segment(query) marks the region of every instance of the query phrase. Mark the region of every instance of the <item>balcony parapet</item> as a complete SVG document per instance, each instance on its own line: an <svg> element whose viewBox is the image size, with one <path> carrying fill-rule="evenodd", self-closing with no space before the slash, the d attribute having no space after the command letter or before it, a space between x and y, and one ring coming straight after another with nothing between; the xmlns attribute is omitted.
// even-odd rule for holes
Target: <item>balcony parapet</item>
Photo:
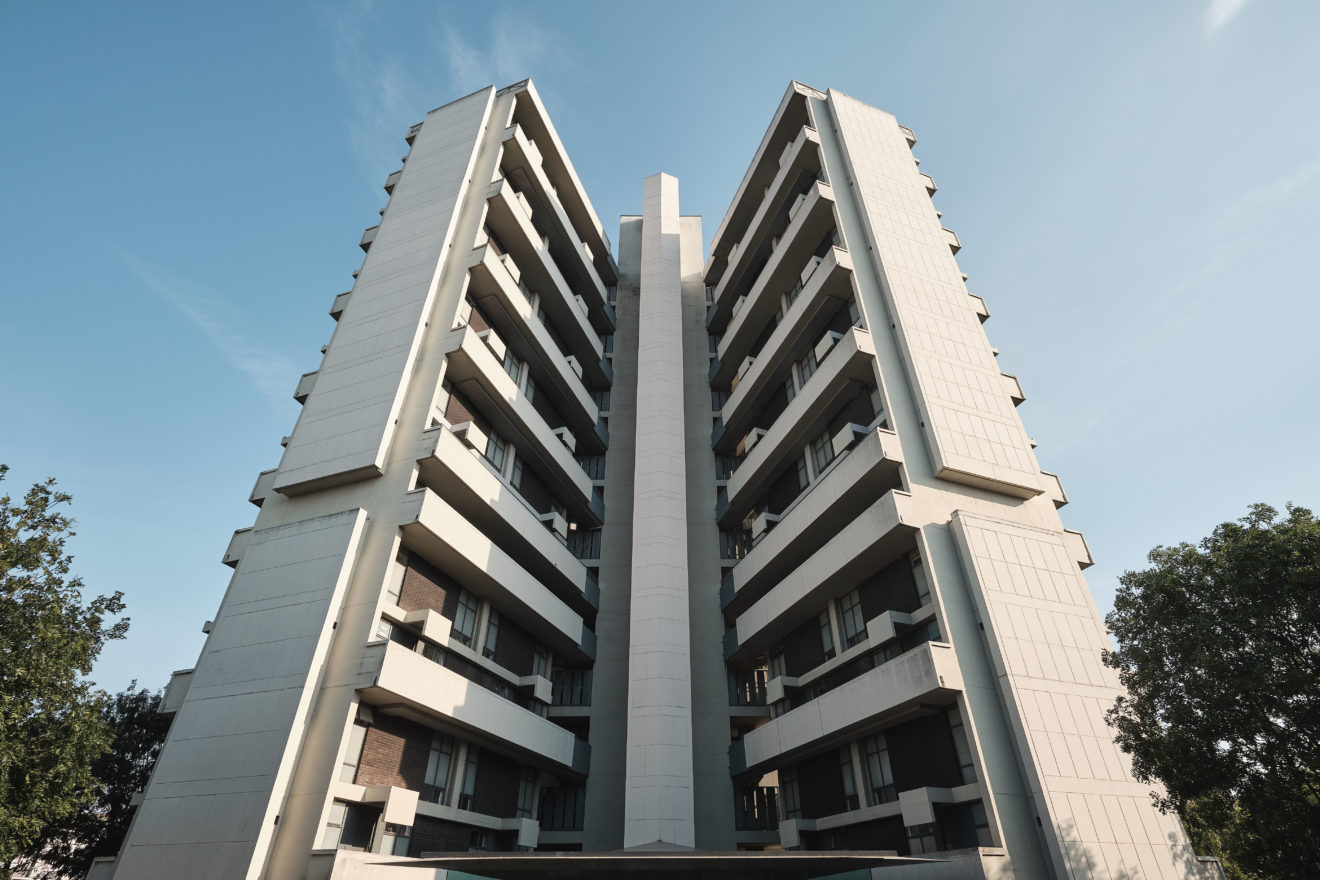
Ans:
<svg viewBox="0 0 1320 880"><path fill-rule="evenodd" d="M829 184L817 180L808 191L804 200L793 213L791 220L757 276L751 279L745 269L750 269L751 254L742 253L759 250L759 243L754 241L738 248L733 256L739 271L725 274L708 314L707 329L722 332L733 316L735 301L744 294L749 295L759 287L788 290L799 277L803 266L826 234L836 226L833 190Z"/></svg>
<svg viewBox="0 0 1320 880"><path fill-rule="evenodd" d="M739 614L872 503L884 492L899 487L903 460L897 436L893 431L875 426L858 443L833 461L826 472L781 514L778 524L763 536L727 577L720 592L726 613ZM730 528L746 516L749 500L744 493L736 508L732 506L721 517L720 526Z"/></svg>
<svg viewBox="0 0 1320 880"><path fill-rule="evenodd" d="M598 384L608 384L609 376L603 371L598 338L588 330L573 342L579 343L579 357L564 355L501 260L487 245L475 252L470 267L469 297L491 316L502 316L506 342L510 342L521 357L541 367L539 375L547 378L565 405L560 413L581 433L590 432L599 417L599 411L584 384L584 377Z"/></svg>
<svg viewBox="0 0 1320 880"><path fill-rule="evenodd" d="M569 217L558 191L551 183L546 173L542 157L533 155L536 148L531 145L521 127L516 124L505 131L503 164L522 177L517 182L526 189L532 187L545 209L544 213L567 250L573 252L572 263L588 294L587 299L592 312L593 324L602 328L607 324L612 327L614 322L612 312L608 302L606 287L594 262L594 252L589 244L583 242Z"/></svg>
<svg viewBox="0 0 1320 880"><path fill-rule="evenodd" d="M185 700L196 670L191 668L173 672L167 685L161 697L156 710L159 714L174 714L181 708Z"/></svg>
<svg viewBox="0 0 1320 880"><path fill-rule="evenodd" d="M594 660L596 637L579 614L538 580L518 561L431 489L413 490L405 496L401 526L404 544L480 595L493 599L500 610L556 652L581 662Z"/></svg>
<svg viewBox="0 0 1320 880"><path fill-rule="evenodd" d="M593 509L593 489L591 480L562 441L557 437L541 415L526 398L476 331L468 325L453 332L444 344L447 355L446 376L454 387L477 403L496 431L517 445L520 453L535 463L554 495L582 518L599 524L599 511Z"/></svg>
<svg viewBox="0 0 1320 880"><path fill-rule="evenodd" d="M483 458L444 426L437 426L423 432L418 458L422 481L448 501L465 518L509 552L539 581L581 614L592 614L597 606L599 589L586 567L570 550L565 539L544 525L537 512L497 475Z"/></svg>
<svg viewBox="0 0 1320 880"><path fill-rule="evenodd" d="M836 402L859 387L875 385L876 381L874 366L875 354L874 342L868 331L852 327L833 347L808 381L749 452L730 477L728 483L728 496L732 505L743 504L755 487L762 487L791 454L800 454L802 447L825 427ZM744 438L724 431L713 443L716 453L722 455L732 454Z"/></svg>
<svg viewBox="0 0 1320 880"><path fill-rule="evenodd" d="M253 527L248 527L234 532L222 558L222 563L235 569L240 563L250 543Z"/></svg>
<svg viewBox="0 0 1320 880"><path fill-rule="evenodd" d="M330 316L337 322L338 322L351 297L351 291L347 291L337 295L332 302L329 312Z"/></svg>
<svg viewBox="0 0 1320 880"><path fill-rule="evenodd" d="M590 748L567 730L503 698L458 674L395 642L385 642L366 646L363 659L363 686L359 688L365 702L394 708L434 723L440 723L486 740L494 739L506 750L529 763L578 777L586 775L579 756Z"/></svg>
<svg viewBox="0 0 1320 880"><path fill-rule="evenodd" d="M892 489L842 528L804 561L777 581L737 617L735 627L726 635L725 660L741 660L754 657L798 626L807 616L833 598L847 593L869 575L912 548L918 528L910 494Z"/></svg>
<svg viewBox="0 0 1320 880"><path fill-rule="evenodd" d="M580 238L590 246L595 267L602 280L608 285L617 283L617 268L612 253L612 244L591 203L535 88L529 81L517 91L515 117L529 143L533 144L541 157L539 163Z"/></svg>
<svg viewBox="0 0 1320 880"><path fill-rule="evenodd" d="M783 383L784 375L791 362L801 355L803 345L816 345L830 317L852 294L852 266L850 254L839 248L832 248L810 277L806 285L738 381L721 412L726 431L736 435L744 432L757 410ZM751 341L769 321L778 305L775 297L760 295L740 310L733 320L720 345L720 367L715 371L713 384L720 388L732 381L733 371L725 366L725 362L741 361L749 354ZM751 312L762 313L749 325L743 320Z"/></svg>
<svg viewBox="0 0 1320 880"><path fill-rule="evenodd" d="M1050 497L1056 509L1065 506L1069 500L1058 475L1048 472L1041 471L1042 481L1046 491L1045 494Z"/></svg>
<svg viewBox="0 0 1320 880"><path fill-rule="evenodd" d="M776 718L746 734L742 742L746 772L763 772L860 735L865 729L881 727L931 704L940 705L951 703L963 687L961 672L951 645L940 642L927 642L811 701Z"/></svg>
<svg viewBox="0 0 1320 880"><path fill-rule="evenodd" d="M803 126L795 138L780 152L778 170L757 201L757 208L741 233L738 246L728 258L727 265L714 291L714 300L717 304L731 288L741 286L742 276L748 268L750 256L757 252L759 242L769 235L773 224L782 214L780 208L792 187L803 172L813 171L819 175L821 167L819 134L813 129Z"/></svg>

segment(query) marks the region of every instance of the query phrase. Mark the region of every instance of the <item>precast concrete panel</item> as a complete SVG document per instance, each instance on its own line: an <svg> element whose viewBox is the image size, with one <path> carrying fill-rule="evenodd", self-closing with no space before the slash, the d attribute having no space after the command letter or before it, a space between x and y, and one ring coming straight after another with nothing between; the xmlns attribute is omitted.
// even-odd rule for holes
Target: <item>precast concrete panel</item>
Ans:
<svg viewBox="0 0 1320 880"><path fill-rule="evenodd" d="M1045 836L1059 876L1081 879L1114 877L1182 878L1196 857L1177 819L1157 812L1149 799L1150 785L1134 781L1128 761L1105 724L1104 713L1122 691L1115 672L1100 664L1100 654L1108 645L1103 625L1062 533L958 511L951 527L984 628L989 652L1038 814L1052 833Z"/></svg>
<svg viewBox="0 0 1320 880"><path fill-rule="evenodd" d="M200 657L186 698L170 731L116 869L116 877L148 880L184 877L213 880L260 877L315 692L366 521L366 511L355 509L255 531Z"/></svg>
<svg viewBox="0 0 1320 880"><path fill-rule="evenodd" d="M439 279L452 250L455 226L495 92L489 87L430 113L416 138L318 374L315 391L308 397L282 458L273 488L290 495L381 473L403 401Z"/></svg>
<svg viewBox="0 0 1320 880"><path fill-rule="evenodd" d="M683 381L683 338L678 181L660 173L645 180L642 238L632 552L624 848L651 845L694 847L692 724Z"/></svg>
<svg viewBox="0 0 1320 880"><path fill-rule="evenodd" d="M1042 492L1038 468L1027 437L1008 395L1003 390L1001 374L981 326L970 307L961 275L902 130L891 115L831 90L828 104L843 145L853 191L860 202L882 288L923 421L937 476L992 488L1028 498ZM853 242L854 251L865 243Z"/></svg>

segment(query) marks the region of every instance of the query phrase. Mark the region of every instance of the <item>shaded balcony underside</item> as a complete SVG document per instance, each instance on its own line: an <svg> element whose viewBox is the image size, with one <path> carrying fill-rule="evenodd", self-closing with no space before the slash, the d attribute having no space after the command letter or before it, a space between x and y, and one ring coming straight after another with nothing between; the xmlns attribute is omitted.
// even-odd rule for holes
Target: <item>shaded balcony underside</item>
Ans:
<svg viewBox="0 0 1320 880"><path fill-rule="evenodd" d="M578 613L587 616L595 613L599 590L585 566L514 492L496 476L476 453L442 425L424 432L419 461L422 481L452 505L458 512L520 562L533 576Z"/></svg>

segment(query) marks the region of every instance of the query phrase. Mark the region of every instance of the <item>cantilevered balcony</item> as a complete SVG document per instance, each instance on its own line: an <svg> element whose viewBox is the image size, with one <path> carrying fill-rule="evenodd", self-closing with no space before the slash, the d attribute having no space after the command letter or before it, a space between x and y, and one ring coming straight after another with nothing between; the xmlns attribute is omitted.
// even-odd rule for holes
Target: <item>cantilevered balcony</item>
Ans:
<svg viewBox="0 0 1320 880"><path fill-rule="evenodd" d="M579 613L548 589L517 560L431 489L418 489L407 494L402 514L403 543L476 593L492 599L505 614L557 653L579 663L594 660L596 638Z"/></svg>
<svg viewBox="0 0 1320 880"><path fill-rule="evenodd" d="M366 703L386 707L393 713L433 726L437 724L483 740L495 740L519 760L576 777L586 776L589 764L589 746L567 730L519 706L455 672L393 641L367 646L363 657L365 685L358 689Z"/></svg>
<svg viewBox="0 0 1320 880"><path fill-rule="evenodd" d="M614 262L610 239L595 212L533 85L528 81L525 87L516 92L516 104L513 120L540 155L540 165L577 233L578 239L588 244L591 250L593 263L600 277L606 285L617 284L617 267Z"/></svg>
<svg viewBox="0 0 1320 880"><path fill-rule="evenodd" d="M729 387L746 357L754 356L754 362L739 380L735 394L741 392L743 399L759 396L768 376L778 374L795 352L799 341L816 339L829 319L853 294L851 254L838 247L831 249L818 264L814 255L803 268L804 273L811 270L805 281L798 277L788 289L800 288L795 299L760 349L753 356L753 348L780 307L780 296L785 290L767 290L765 277L755 285L722 336L709 377L713 388Z"/></svg>
<svg viewBox="0 0 1320 880"><path fill-rule="evenodd" d="M615 322L612 308L608 302L606 288L594 263L591 248L582 241L568 216L557 190L549 181L539 149L530 144L522 128L516 125L505 131L504 150L501 165L526 196L532 199L535 212L551 230L552 238L560 244L556 251L560 266L574 282L588 304L593 324L603 333L611 333Z"/></svg>
<svg viewBox="0 0 1320 880"><path fill-rule="evenodd" d="M726 291L736 287L746 288L750 282L742 284L742 276L755 264L753 259L762 241L772 234L783 222L787 214L794 209L793 200L803 179L816 179L823 175L820 154L820 141L818 133L814 129L804 126L799 131L795 139L783 149L776 174L762 194L756 209L743 230L739 244L728 260L728 265L715 289L715 302L719 301Z"/></svg>
<svg viewBox="0 0 1320 880"><path fill-rule="evenodd" d="M603 512L595 498L592 481L562 440L555 435L542 416L525 397L478 333L468 326L453 332L444 344L448 356L446 376L452 386L478 405L498 433L517 445L519 454L533 461L552 493L580 519L594 526L600 525Z"/></svg>
<svg viewBox="0 0 1320 880"><path fill-rule="evenodd" d="M808 190L800 201L796 200L785 208L791 219L776 243L767 237L759 241L751 240L737 249L718 289L707 320L707 327L714 332L723 332L734 313L734 307L739 298L758 288L773 291L787 291L800 279L807 261L816 251L824 237L837 227L833 191L830 185L817 181Z"/></svg>
<svg viewBox="0 0 1320 880"><path fill-rule="evenodd" d="M721 591L721 600L727 614L740 614L833 536L884 493L901 486L902 457L896 434L887 428L871 428L854 447L843 449L822 475L780 515L777 524L763 536L725 579ZM722 511L720 527L731 528L747 515L746 502L740 500L740 506Z"/></svg>
<svg viewBox="0 0 1320 880"><path fill-rule="evenodd" d="M831 599L847 593L868 576L913 548L919 520L912 511L912 498L908 493L892 489L845 526L803 562L778 580L737 617L735 626L725 636L725 660L740 661L755 657L788 634Z"/></svg>
<svg viewBox="0 0 1320 880"><path fill-rule="evenodd" d="M848 253L833 247L825 261L812 276L811 283L802 292L738 381L721 411L725 434L736 437L745 434L767 403L783 386L793 362L801 358L807 350L820 347L829 322L845 307L841 302L852 294L851 272L838 262L836 258L848 259ZM720 374L726 373L722 361L718 361ZM845 311L843 319L846 328L847 316ZM735 321L743 316L741 310Z"/></svg>
<svg viewBox="0 0 1320 880"><path fill-rule="evenodd" d="M746 773L764 772L856 737L866 730L887 726L932 705L951 705L963 687L961 672L951 645L938 642L927 642L778 717L746 734L741 741L741 756Z"/></svg>
<svg viewBox="0 0 1320 880"><path fill-rule="evenodd" d="M808 97L823 97L819 92L794 81L786 92L713 238L710 254L703 272L703 280L708 287L718 284L739 241L745 238L744 231L759 206L764 191L778 173L780 160L787 146L794 142L802 127L811 127L812 121L808 105Z"/></svg>
<svg viewBox="0 0 1320 880"><path fill-rule="evenodd" d="M602 320L599 312L593 317L590 304L564 276L551 253L549 240L543 237L532 221L526 197L515 191L509 181L499 178L490 184L488 190L486 226L515 260L524 280L530 288L540 293L542 301L559 298L565 306L578 309L594 334L607 335L614 332L611 312L609 321ZM562 319L555 317L557 325Z"/></svg>
<svg viewBox="0 0 1320 880"><path fill-rule="evenodd" d="M612 375L606 363L591 346L578 349L582 355L573 359L583 370L581 378L566 355L562 353L503 263L488 245L473 253L481 258L471 266L468 295L495 323L503 340L521 359L532 363L538 383L549 382L550 392L560 401L559 414L584 443L586 452L603 452L604 448L596 434L599 412L583 382L589 376L597 384L608 384Z"/></svg>
<svg viewBox="0 0 1320 880"><path fill-rule="evenodd" d="M820 362L815 372L750 450L728 480L728 497L731 506L745 510L757 491L784 465L789 456L800 455L804 446L826 428L835 410L835 404L864 386L873 386L876 381L874 370L874 344L870 333L852 327L830 350ZM713 445L717 454L733 454L741 444L746 449L745 435L718 429Z"/></svg>
<svg viewBox="0 0 1320 880"><path fill-rule="evenodd" d="M612 385L612 369L605 359L602 341L589 323L586 313L572 300L567 300L551 288L545 288L537 305L554 324L570 352L583 369L583 379L599 387ZM523 280L522 267L512 255L501 255L490 243L483 243L474 249L468 265L477 288L476 295L483 297L502 296L509 302L502 307L517 311L531 310L528 282ZM521 300L515 299L509 291L516 291Z"/></svg>
<svg viewBox="0 0 1320 880"><path fill-rule="evenodd" d="M598 599L598 587L585 566L569 549L564 539L548 528L540 518L542 513L534 510L495 474L487 462L443 425L424 431L418 459L423 482L438 493L466 519L522 564L531 575L580 615L594 614Z"/></svg>

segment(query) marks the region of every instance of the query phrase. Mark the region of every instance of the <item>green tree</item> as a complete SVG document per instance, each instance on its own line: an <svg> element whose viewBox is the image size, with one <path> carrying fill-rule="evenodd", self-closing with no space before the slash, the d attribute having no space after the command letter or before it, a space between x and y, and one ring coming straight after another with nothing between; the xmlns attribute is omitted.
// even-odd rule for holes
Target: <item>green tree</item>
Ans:
<svg viewBox="0 0 1320 880"><path fill-rule="evenodd" d="M117 855L127 833L133 810L131 799L135 793L145 788L170 726L170 717L156 711L162 693L138 688L136 681L106 702L101 715L113 733L112 747L93 764L92 773L95 779L94 798L66 819L45 828L40 838L30 849L23 868L38 877L75 879L85 877L95 857Z"/></svg>
<svg viewBox="0 0 1320 880"><path fill-rule="evenodd" d="M1179 812L1198 843L1219 851L1231 873L1240 878L1312 878L1320 865L1320 628L1320 521L1307 509L1288 505L1286 517L1259 503L1241 520L1221 524L1197 546L1156 547L1149 555L1150 569L1124 573L1108 623L1119 648L1105 654L1105 663L1118 671L1129 695L1120 698L1107 716L1140 781L1162 783L1166 792L1155 797L1162 810Z"/></svg>
<svg viewBox="0 0 1320 880"><path fill-rule="evenodd" d="M110 746L111 732L101 713L107 698L84 679L106 641L124 637L129 620L111 620L125 609L120 592L83 601L81 579L69 576L71 558L65 550L73 522L58 509L72 500L49 480L32 486L20 504L0 496L0 878L9 878L15 858L36 840L45 826L65 819L94 797L93 764ZM9 469L0 464L0 480Z"/></svg>

